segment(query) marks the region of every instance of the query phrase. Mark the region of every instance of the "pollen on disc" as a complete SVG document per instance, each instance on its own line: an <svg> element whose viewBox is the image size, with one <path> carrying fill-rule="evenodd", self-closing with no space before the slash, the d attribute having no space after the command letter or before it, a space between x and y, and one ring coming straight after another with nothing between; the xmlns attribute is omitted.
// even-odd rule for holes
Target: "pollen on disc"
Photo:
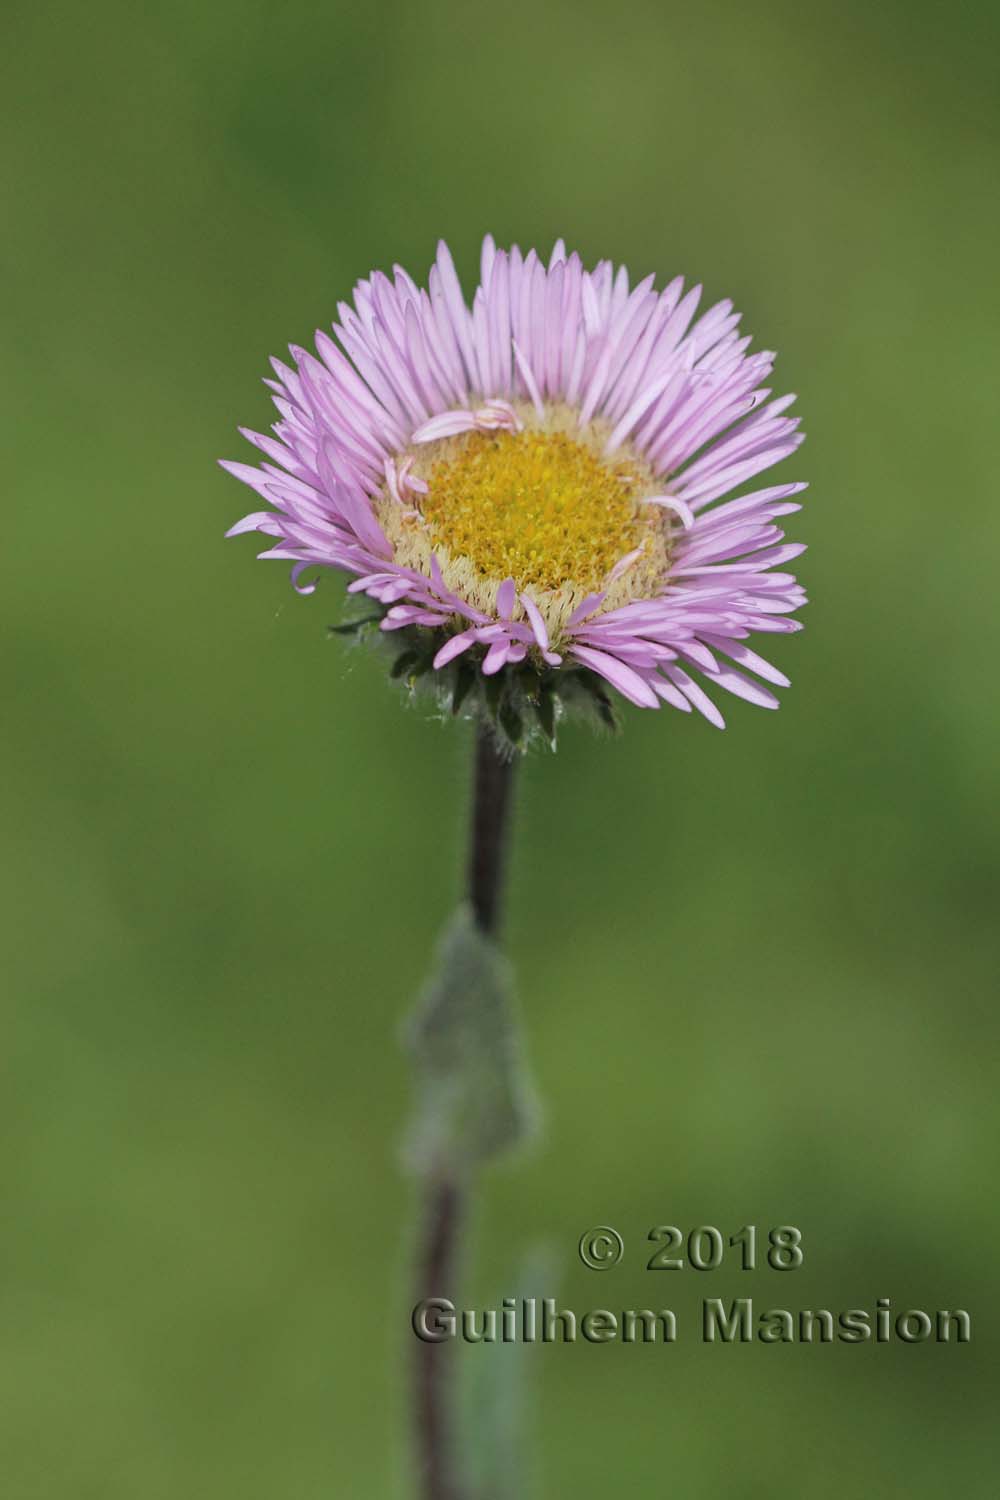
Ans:
<svg viewBox="0 0 1000 1500"><path fill-rule="evenodd" d="M471 432L452 453L434 463L429 475L429 492L420 507L434 543L445 547L452 557L466 556L485 578L513 577L518 586L554 590L569 582L583 589L598 588L619 559L641 544L649 529L638 508L638 481L625 461L605 461L590 447L561 432Z"/></svg>

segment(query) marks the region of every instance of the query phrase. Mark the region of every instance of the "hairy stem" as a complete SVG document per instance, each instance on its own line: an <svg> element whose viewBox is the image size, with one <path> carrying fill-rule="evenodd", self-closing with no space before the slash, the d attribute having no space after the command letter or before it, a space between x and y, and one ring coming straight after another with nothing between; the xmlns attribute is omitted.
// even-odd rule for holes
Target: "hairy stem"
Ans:
<svg viewBox="0 0 1000 1500"><path fill-rule="evenodd" d="M498 933L515 764L502 758L486 725L477 727L467 882L467 893L477 926L487 935L495 938ZM454 1368L458 1347L453 1340L437 1343L418 1341L415 1358L413 1403L420 1500L467 1500L460 1477L457 1458ZM456 1300L462 1233L466 1217L467 1183L455 1174L430 1172L424 1181L417 1260L417 1302L436 1297Z"/></svg>

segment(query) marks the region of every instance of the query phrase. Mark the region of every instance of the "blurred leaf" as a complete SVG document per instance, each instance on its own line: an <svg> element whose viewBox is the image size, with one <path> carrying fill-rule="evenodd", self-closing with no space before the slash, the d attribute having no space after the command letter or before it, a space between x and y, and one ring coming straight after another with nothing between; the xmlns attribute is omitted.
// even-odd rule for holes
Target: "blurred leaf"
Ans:
<svg viewBox="0 0 1000 1500"><path fill-rule="evenodd" d="M556 740L555 700L552 692L543 688L540 692L534 705L539 724L551 747L555 750Z"/></svg>
<svg viewBox="0 0 1000 1500"><path fill-rule="evenodd" d="M475 924L470 908L464 905L453 916L440 943L435 971L420 996L405 1038L417 1070L417 1109L404 1145L405 1159L414 1170L465 1174L473 1166L529 1138L538 1117L521 1054L510 967L495 945Z"/></svg>
<svg viewBox="0 0 1000 1500"><path fill-rule="evenodd" d="M524 735L524 722L519 712L509 700L505 699L502 704L499 715L499 722L512 747L521 748Z"/></svg>
<svg viewBox="0 0 1000 1500"><path fill-rule="evenodd" d="M470 691L476 683L476 671L466 660L462 659L456 664L456 668L451 700L451 713L457 716Z"/></svg>
<svg viewBox="0 0 1000 1500"><path fill-rule="evenodd" d="M379 622L384 616L380 613L369 615L335 625L327 626L328 634L340 636L356 636L368 626Z"/></svg>
<svg viewBox="0 0 1000 1500"><path fill-rule="evenodd" d="M390 670L390 675L394 680L403 676L409 668L419 661L419 654L413 650L407 650L400 655L393 664Z"/></svg>

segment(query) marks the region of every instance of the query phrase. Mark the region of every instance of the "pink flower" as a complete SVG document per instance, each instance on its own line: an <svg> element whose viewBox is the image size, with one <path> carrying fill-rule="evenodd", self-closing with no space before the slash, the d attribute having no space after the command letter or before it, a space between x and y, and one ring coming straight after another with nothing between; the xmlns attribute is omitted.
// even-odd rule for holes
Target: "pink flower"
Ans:
<svg viewBox="0 0 1000 1500"><path fill-rule="evenodd" d="M381 629L426 642L437 674L464 657L486 677L515 673L548 683L554 673L596 674L636 705L698 711L719 728L725 722L708 690L720 689L768 708L778 704L766 683L786 687L787 677L745 643L751 634L790 633L805 593L784 566L805 549L785 542L780 523L805 485L785 483L726 498L794 451L802 440L787 397L770 400L771 352L750 353L728 300L695 317L701 292L676 279L658 293L650 276L631 288L626 270L602 261L590 272L558 242L546 267L534 252L501 251L486 237L472 309L465 303L449 250L442 242L425 291L400 268L359 283L330 335L316 332L316 355L293 346L291 367L275 361L273 436L242 430L263 456L259 467L224 463L271 507L245 516L228 535L257 529L273 541L260 556L290 560L296 589L313 592L301 575L313 565L354 574L350 592L366 594L380 606Z"/></svg>

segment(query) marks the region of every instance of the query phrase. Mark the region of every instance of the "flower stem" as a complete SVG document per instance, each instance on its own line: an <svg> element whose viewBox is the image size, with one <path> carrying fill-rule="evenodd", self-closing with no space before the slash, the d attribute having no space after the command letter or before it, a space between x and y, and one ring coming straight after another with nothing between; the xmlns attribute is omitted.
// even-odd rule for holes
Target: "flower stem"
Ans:
<svg viewBox="0 0 1000 1500"><path fill-rule="evenodd" d="M453 1342L437 1343L417 1341L414 1374L414 1401L415 1433L418 1467L418 1493L422 1500L461 1500L462 1489L456 1470L453 1398L450 1379L456 1351ZM417 1272L417 1302L432 1296L454 1298L454 1281L465 1202L465 1190L458 1182L431 1178L426 1184Z"/></svg>
<svg viewBox="0 0 1000 1500"><path fill-rule="evenodd" d="M515 762L500 755L490 730L480 722L476 739L473 807L468 870L468 892L477 924L485 934L494 938L498 933L507 839L512 798Z"/></svg>
<svg viewBox="0 0 1000 1500"><path fill-rule="evenodd" d="M477 728L467 882L467 894L477 927L493 939L498 933L514 774L514 761L502 758L490 730L481 722ZM453 1382L457 1346L452 1339L442 1343L417 1341L413 1395L419 1495L422 1500L467 1500L458 1471L455 1398ZM428 1173L424 1185L417 1259L417 1302L433 1297L455 1299L463 1227L466 1219L467 1182L457 1173L444 1171Z"/></svg>

